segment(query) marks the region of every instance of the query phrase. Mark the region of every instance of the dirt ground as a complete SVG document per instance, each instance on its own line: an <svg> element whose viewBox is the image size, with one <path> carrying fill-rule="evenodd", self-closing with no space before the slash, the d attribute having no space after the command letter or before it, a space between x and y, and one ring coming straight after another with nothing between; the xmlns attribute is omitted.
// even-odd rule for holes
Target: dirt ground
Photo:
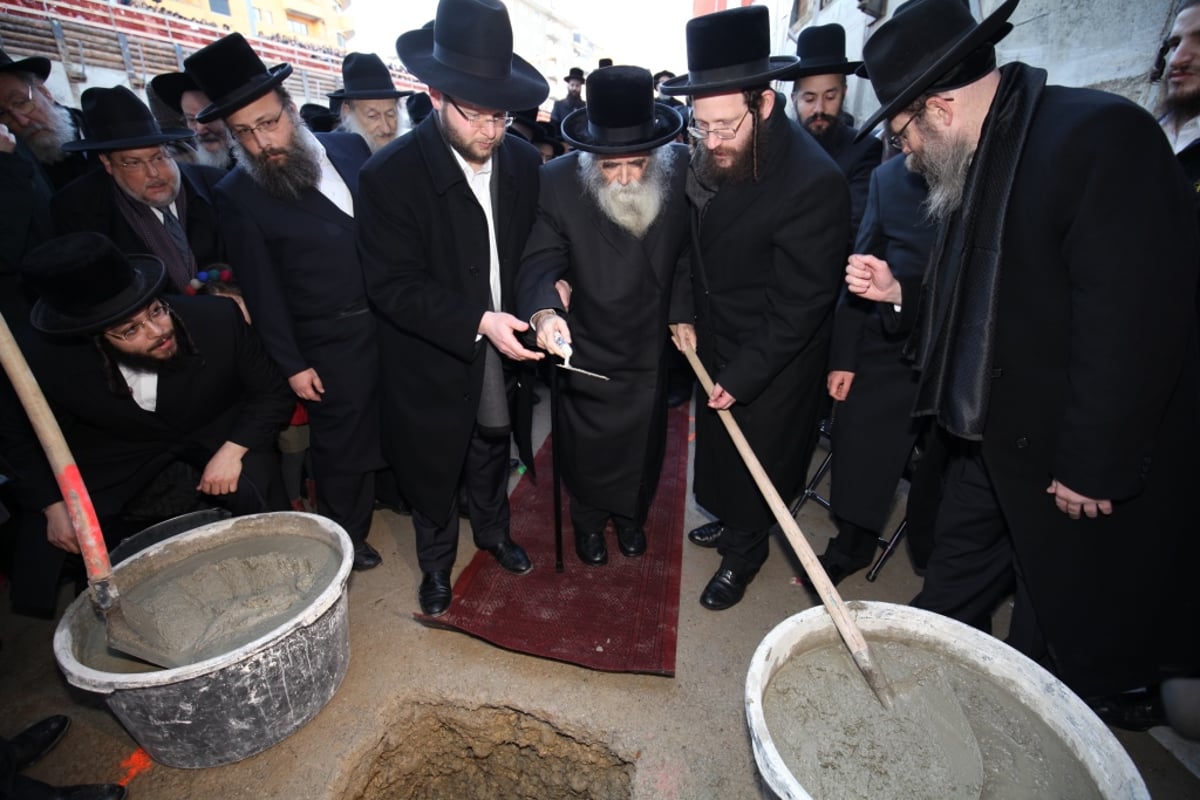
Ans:
<svg viewBox="0 0 1200 800"><path fill-rule="evenodd" d="M61 677L50 648L55 623L11 615L6 598L0 598L0 735L10 735L49 714L68 713L74 723L61 744L26 774L57 784L127 780L131 798L314 798L633 798L643 800L774 797L758 776L745 717L743 694L747 666L758 643L780 621L811 606L807 593L792 583L796 568L781 537L773 539L771 558L737 607L713 613L698 605L698 595L720 561L715 551L684 544L676 677L604 673L505 651L461 633L427 628L412 619L420 575L413 552L411 518L382 509L376 512L370 539L385 559L379 568L352 576L350 584L351 658L346 678L335 696L313 721L266 752L229 766L185 771L147 762L100 697L75 690ZM1156 799L1200 797L1200 781L1151 734L1118 734ZM858 573L839 586L844 597L906 603L921 586L902 547L873 584ZM833 530L826 511L812 501L802 509L798 521L819 554ZM454 577L474 555L469 533L464 533ZM707 519L689 498L687 529Z"/></svg>

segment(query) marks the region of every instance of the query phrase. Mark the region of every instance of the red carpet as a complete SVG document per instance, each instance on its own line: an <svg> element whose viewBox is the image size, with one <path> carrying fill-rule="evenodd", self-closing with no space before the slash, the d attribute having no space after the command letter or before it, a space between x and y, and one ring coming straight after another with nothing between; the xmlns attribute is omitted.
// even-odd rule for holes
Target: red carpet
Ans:
<svg viewBox="0 0 1200 800"><path fill-rule="evenodd" d="M620 555L611 524L606 534L610 561L603 567L585 567L575 555L565 487L563 505L564 572L555 571L551 458L551 443L548 437L535 458L538 479L523 478L511 495L513 537L526 549L535 566L533 572L520 577L502 570L490 555L479 551L456 581L451 609L441 617L414 616L424 623L463 631L510 650L545 657L604 671L646 673L673 676L675 666L689 427L689 405L669 411L666 449L657 494L645 526L648 542L646 554L634 559Z"/></svg>

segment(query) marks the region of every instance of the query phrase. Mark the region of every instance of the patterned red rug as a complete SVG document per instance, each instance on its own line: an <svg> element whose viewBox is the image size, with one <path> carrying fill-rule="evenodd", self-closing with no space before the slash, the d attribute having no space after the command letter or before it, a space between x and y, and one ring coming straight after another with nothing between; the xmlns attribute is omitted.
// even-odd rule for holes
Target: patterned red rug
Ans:
<svg viewBox="0 0 1200 800"><path fill-rule="evenodd" d="M674 676L677 633L689 431L689 404L669 412L666 450L657 494L645 527L648 543L646 554L635 559L620 555L611 524L606 534L610 561L603 567L585 567L575 555L566 492L563 501L564 572L555 572L551 444L548 437L535 458L538 480L523 477L511 495L513 537L526 549L535 566L533 572L520 577L504 571L488 553L478 552L456 581L451 609L440 617L413 615L426 624L463 631L506 649L572 663L597 670Z"/></svg>

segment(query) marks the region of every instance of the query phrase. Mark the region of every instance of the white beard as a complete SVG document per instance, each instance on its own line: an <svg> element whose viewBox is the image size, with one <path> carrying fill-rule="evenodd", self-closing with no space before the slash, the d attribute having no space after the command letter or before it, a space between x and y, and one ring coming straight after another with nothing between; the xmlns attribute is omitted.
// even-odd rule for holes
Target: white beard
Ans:
<svg viewBox="0 0 1200 800"><path fill-rule="evenodd" d="M26 138L26 144L39 163L50 165L62 161L67 155L61 150L62 146L75 140L77 135L75 127L68 109L55 103L52 107L49 129L54 133L51 137Z"/></svg>
<svg viewBox="0 0 1200 800"><path fill-rule="evenodd" d="M657 219L669 194L670 167L675 156L675 151L669 147L652 150L642 180L624 185L616 182L608 183L600 170L598 162L605 157L582 151L579 156L580 175L587 193L593 198L600 209L608 218L637 238L642 238Z"/></svg>
<svg viewBox="0 0 1200 800"><path fill-rule="evenodd" d="M195 163L224 170L228 170L233 165L233 158L230 150L227 146L214 152L209 150L200 143L196 143L194 158Z"/></svg>
<svg viewBox="0 0 1200 800"><path fill-rule="evenodd" d="M381 142L364 129L353 112L345 112L338 127L339 131L356 134L362 137L367 144L372 154L389 144L404 133L409 127L407 115L402 105L398 104L397 110L398 114L396 131L393 137L385 142Z"/></svg>

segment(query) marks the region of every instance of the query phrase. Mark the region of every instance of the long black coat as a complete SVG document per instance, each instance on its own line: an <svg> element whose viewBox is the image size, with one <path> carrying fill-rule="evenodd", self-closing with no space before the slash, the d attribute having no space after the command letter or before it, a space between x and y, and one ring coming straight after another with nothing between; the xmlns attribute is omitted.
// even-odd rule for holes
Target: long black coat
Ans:
<svg viewBox="0 0 1200 800"><path fill-rule="evenodd" d="M813 443L826 370L833 309L843 277L848 234L849 203L845 177L814 139L785 116L783 99L777 96L769 121L771 142L756 183L725 186L702 209L692 206L692 280L672 308L672 321L696 321L699 354L711 376L737 399L731 411L782 497L794 496L804 480ZM701 406L697 412L694 490L699 503L730 526L744 530L762 530L775 519L715 412Z"/></svg>
<svg viewBox="0 0 1200 800"><path fill-rule="evenodd" d="M829 370L854 372L850 393L835 409L831 494L832 511L840 518L873 532L881 531L891 508L895 490L919 430L919 422L911 417L917 378L910 362L901 356L907 336L886 330L876 304L851 294L843 288L835 316ZM861 227L856 240L855 253L871 254L887 262L893 273L905 280L921 280L927 265L937 226L927 219L922 204L928 193L924 179L906 168L903 157L897 157L874 170Z"/></svg>
<svg viewBox="0 0 1200 800"><path fill-rule="evenodd" d="M104 169L89 172L55 194L50 205L56 234L84 231L101 233L111 239L122 252L129 254L153 252L122 214L113 196L114 183L112 178ZM198 267L225 261L226 251L222 238L215 201L214 187L227 174L222 170L200 165L182 163L178 165L181 175L181 191L186 194L187 220L181 220ZM173 290L181 293L185 287L177 286Z"/></svg>
<svg viewBox="0 0 1200 800"><path fill-rule="evenodd" d="M1015 178L1003 236L993 377L981 450L1057 674L1081 695L1104 694L1158 682L1164 665L1195 669L1200 665L1200 638L1194 634L1200 603L1193 571L1200 558L1193 497L1200 482L1200 372L1195 303L1200 249L1192 192L1154 119L1130 102L1096 91L1048 86L1039 104ZM1073 521L1058 510L1046 489L1052 478L1087 497L1114 500L1112 516ZM904 297L919 297L919 287L904 282ZM904 317L916 311L904 303Z"/></svg>
<svg viewBox="0 0 1200 800"><path fill-rule="evenodd" d="M850 234L853 238L863 219L866 206L871 174L882 162L883 142L872 135L856 141L857 130L838 121L818 141L846 176L850 193Z"/></svg>
<svg viewBox="0 0 1200 800"><path fill-rule="evenodd" d="M553 160L543 167L537 220L530 236L518 280L518 316L527 320L539 309L563 310L553 283L563 277L573 286L569 319L573 343L573 365L609 376L608 382L559 370L559 427L556 432L565 480L572 496L590 506L635 519L643 520L657 485L665 440L665 372L661 365L668 338L668 316L671 293L689 241L688 209L685 188L689 152L684 145L671 145L657 156L671 159L668 194L661 215L640 240L605 216L582 185L577 152Z"/></svg>
<svg viewBox="0 0 1200 800"><path fill-rule="evenodd" d="M485 214L431 115L411 132L374 155L362 170L358 233L359 251L371 304L379 321L379 352L387 367L381 381L384 406L384 449L404 495L414 507L439 524L445 523L456 492L479 407L486 342L476 336L480 321L490 305L489 240ZM508 135L495 153L496 229L503 311L514 311L515 278L536 211L540 154L517 136ZM526 438L523 448L527 464L532 462ZM513 426L524 425L518 413Z"/></svg>
<svg viewBox="0 0 1200 800"><path fill-rule="evenodd" d="M242 288L255 328L270 354L288 377L313 367L326 388L320 402L305 402L310 418L313 458L324 463L322 469L341 474L361 474L383 467L379 444L378 361L374 319L368 310L363 279L356 252L356 218L347 215L316 189L306 190L296 202L271 198L240 165L227 174L217 187L217 199L230 263ZM361 207L358 196L358 170L370 154L365 142L355 134L315 134L354 198L356 217Z"/></svg>

